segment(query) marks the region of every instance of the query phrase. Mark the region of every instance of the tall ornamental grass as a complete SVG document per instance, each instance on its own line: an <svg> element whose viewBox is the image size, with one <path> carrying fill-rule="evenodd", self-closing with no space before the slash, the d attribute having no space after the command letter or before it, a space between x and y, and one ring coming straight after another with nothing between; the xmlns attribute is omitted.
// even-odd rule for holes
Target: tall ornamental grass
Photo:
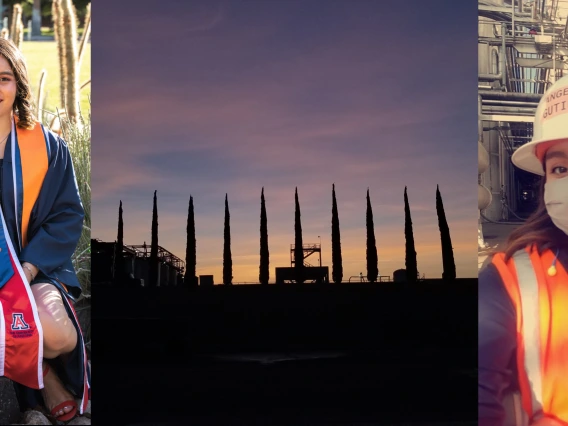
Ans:
<svg viewBox="0 0 568 426"><path fill-rule="evenodd" d="M77 310L87 345L90 350L90 319L91 271L91 189L90 185L91 179L91 119L90 111L86 120L81 114L78 122L74 123L65 116L60 116L63 139L67 142L72 159L80 195L85 213L83 229L79 242L72 259L83 293L77 304Z"/></svg>

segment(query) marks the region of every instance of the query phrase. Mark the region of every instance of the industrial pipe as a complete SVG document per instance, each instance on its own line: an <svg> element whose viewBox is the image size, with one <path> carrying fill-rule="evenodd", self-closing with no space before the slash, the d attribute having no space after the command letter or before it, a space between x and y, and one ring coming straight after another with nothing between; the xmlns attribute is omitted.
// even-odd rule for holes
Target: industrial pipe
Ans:
<svg viewBox="0 0 568 426"><path fill-rule="evenodd" d="M488 153L483 144L483 123L481 119L482 111L482 101L481 96L478 96L478 175L480 175L488 169L489 163L489 157Z"/></svg>
<svg viewBox="0 0 568 426"><path fill-rule="evenodd" d="M482 213L481 212L481 217L488 222L496 224L511 225L521 225L525 223L526 222L504 222L492 220L487 217Z"/></svg>
<svg viewBox="0 0 568 426"><path fill-rule="evenodd" d="M539 104L536 102L531 102L515 101L497 100L493 100L485 99L487 100L483 101L483 105L496 105L513 106L528 107L532 107L536 108Z"/></svg>
<svg viewBox="0 0 568 426"><path fill-rule="evenodd" d="M516 0L512 0L512 13L511 17L512 23L513 39L514 38L515 24L515 6Z"/></svg>
<svg viewBox="0 0 568 426"><path fill-rule="evenodd" d="M479 74L478 76L478 80L483 81L494 81L501 80L502 78L502 73L498 73L500 74Z"/></svg>
<svg viewBox="0 0 568 426"><path fill-rule="evenodd" d="M534 45L534 39L526 37L523 38L527 40L525 40L518 38L514 41L512 37L506 37L505 42L506 46L511 47L515 47L515 45ZM478 37L478 44L485 44L491 46L502 46L502 41L500 37L496 38L482 37ZM564 40L562 40L557 43L557 47L561 47L564 48L568 47L568 43ZM545 35L551 35L552 33L547 32Z"/></svg>
<svg viewBox="0 0 568 426"><path fill-rule="evenodd" d="M505 63L506 57L506 46L505 35L506 23L502 21L502 37L501 58L501 68L500 72L502 77L502 87L506 89L506 61ZM514 29L514 20L513 22L513 31Z"/></svg>
<svg viewBox="0 0 568 426"><path fill-rule="evenodd" d="M486 106L482 109L486 113L496 114L511 115L525 115L534 116L535 112L536 112L534 108L508 107Z"/></svg>
<svg viewBox="0 0 568 426"><path fill-rule="evenodd" d="M482 100L481 96L478 95L478 142L482 143L483 141L483 124L481 119L482 113Z"/></svg>
<svg viewBox="0 0 568 426"><path fill-rule="evenodd" d="M484 99L496 99L507 100L520 101L533 102L538 103L542 97L542 94L523 93L511 92L489 91L479 91L478 94Z"/></svg>
<svg viewBox="0 0 568 426"><path fill-rule="evenodd" d="M488 188L482 185L478 185L478 209L481 210L485 210L491 203L492 199L492 195Z"/></svg>
<svg viewBox="0 0 568 426"><path fill-rule="evenodd" d="M568 37L568 18L566 21L565 28L563 32L563 37L566 38Z"/></svg>
<svg viewBox="0 0 568 426"><path fill-rule="evenodd" d="M478 175L480 175L486 171L488 169L489 165L489 155L487 151L481 142L478 142Z"/></svg>

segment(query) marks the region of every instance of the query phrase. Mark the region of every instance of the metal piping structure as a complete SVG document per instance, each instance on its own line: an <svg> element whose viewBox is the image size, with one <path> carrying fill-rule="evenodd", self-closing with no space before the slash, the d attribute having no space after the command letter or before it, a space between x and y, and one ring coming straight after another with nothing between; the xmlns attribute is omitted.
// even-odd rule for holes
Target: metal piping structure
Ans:
<svg viewBox="0 0 568 426"><path fill-rule="evenodd" d="M521 115L534 116L536 108L524 108L516 107L494 106L488 106L482 109L484 113L494 114L513 115Z"/></svg>
<svg viewBox="0 0 568 426"><path fill-rule="evenodd" d="M482 113L482 99L480 95L478 95L478 140L479 142L483 142L483 124L481 119Z"/></svg>
<svg viewBox="0 0 568 426"><path fill-rule="evenodd" d="M185 262L164 248L158 245L158 260L175 269L179 272L183 272L185 267ZM135 257L144 258L150 258L150 245L145 244L141 245L129 245L125 247L135 254Z"/></svg>
<svg viewBox="0 0 568 426"><path fill-rule="evenodd" d="M519 218L528 216L534 207L535 196L534 179L512 165L510 157L516 149L531 140L533 133L532 125L537 106L544 92L555 80L568 72L568 0L548 1L536 0L529 6L515 0L478 0L478 46L479 51L478 74L478 123L480 206L480 218L488 218L481 221L479 243L480 250L486 246L483 237L483 223L507 223L511 220L518 222Z"/></svg>
<svg viewBox="0 0 568 426"><path fill-rule="evenodd" d="M482 104L489 105L500 105L511 106L528 107L532 107L536 108L538 105L538 103L534 103L519 101L513 101L491 100L485 100Z"/></svg>
<svg viewBox="0 0 568 426"><path fill-rule="evenodd" d="M501 34L502 43L501 50L501 64L502 86L504 88L506 88L506 74L505 70L507 69L506 66L506 47L505 38L506 30L506 26L505 22L503 22L501 28L502 33ZM513 27L514 29L514 24Z"/></svg>
<svg viewBox="0 0 568 426"><path fill-rule="evenodd" d="M480 82L481 81L497 81L502 79L503 78L503 74L501 73L497 74L479 74L478 78Z"/></svg>
<svg viewBox="0 0 568 426"><path fill-rule="evenodd" d="M484 99L511 101L531 102L538 103L541 98L540 94L527 93L509 92L487 91L479 91L479 95Z"/></svg>

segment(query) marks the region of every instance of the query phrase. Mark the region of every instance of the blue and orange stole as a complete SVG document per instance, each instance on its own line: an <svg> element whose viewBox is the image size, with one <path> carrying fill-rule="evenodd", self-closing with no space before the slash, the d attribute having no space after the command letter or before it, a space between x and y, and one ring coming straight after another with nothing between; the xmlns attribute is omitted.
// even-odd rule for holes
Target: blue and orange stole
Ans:
<svg viewBox="0 0 568 426"><path fill-rule="evenodd" d="M0 376L5 376L18 383L33 389L43 389L43 336L36 305L29 285L21 267L14 244L23 247L27 244L27 234L31 213L38 197L48 168L48 152L46 136L41 125L37 123L33 129L29 130L12 127L12 155L16 221L18 222L18 241L11 240L4 217L4 212L0 209ZM83 391L80 413L82 414L87 406L90 386L88 375L87 359L82 332L74 308L67 294L62 291L62 298L67 311L78 332L78 343L83 365ZM17 131L17 144L13 133Z"/></svg>

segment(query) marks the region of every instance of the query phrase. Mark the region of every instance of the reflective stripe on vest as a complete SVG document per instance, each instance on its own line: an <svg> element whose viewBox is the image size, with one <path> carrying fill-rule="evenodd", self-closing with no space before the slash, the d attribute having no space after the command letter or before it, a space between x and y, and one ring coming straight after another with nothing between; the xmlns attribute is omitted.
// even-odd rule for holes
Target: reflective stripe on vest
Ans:
<svg viewBox="0 0 568 426"><path fill-rule="evenodd" d="M527 413L523 410L522 406L521 395L519 391L507 391L503 396L502 400L502 404L505 410L505 418L502 426L529 426L529 421Z"/></svg>
<svg viewBox="0 0 568 426"><path fill-rule="evenodd" d="M556 262L556 274L551 276L547 272L555 258L555 251L545 249L540 255L535 247L529 247L516 253L505 262L504 252L496 254L491 261L498 272L509 296L516 314L516 369L523 410L528 416L530 424L542 416L553 418L563 425L568 426L568 383L566 379L568 370L568 272L565 264Z"/></svg>
<svg viewBox="0 0 568 426"><path fill-rule="evenodd" d="M542 382L540 348L540 321L539 298L539 290L538 281L529 254L524 250L520 250L513 255L513 260L517 273L522 312L522 334L524 342L524 368L530 385L532 408L532 419L539 417L542 413Z"/></svg>

